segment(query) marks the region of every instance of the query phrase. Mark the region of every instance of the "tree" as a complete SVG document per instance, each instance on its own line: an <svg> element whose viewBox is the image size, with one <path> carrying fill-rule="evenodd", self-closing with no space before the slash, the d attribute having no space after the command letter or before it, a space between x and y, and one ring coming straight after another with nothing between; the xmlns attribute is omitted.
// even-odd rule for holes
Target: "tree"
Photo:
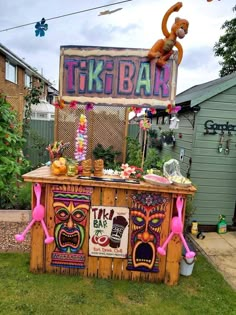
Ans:
<svg viewBox="0 0 236 315"><path fill-rule="evenodd" d="M218 42L214 44L213 50L215 54L215 56L222 57L223 61L219 62L219 63L222 67L219 74L221 78L222 77L232 73L236 71L236 17L229 21L227 19L222 26L221 29L225 30L225 34L221 36L220 37ZM236 13L236 4L233 8L233 12L234 10Z"/></svg>

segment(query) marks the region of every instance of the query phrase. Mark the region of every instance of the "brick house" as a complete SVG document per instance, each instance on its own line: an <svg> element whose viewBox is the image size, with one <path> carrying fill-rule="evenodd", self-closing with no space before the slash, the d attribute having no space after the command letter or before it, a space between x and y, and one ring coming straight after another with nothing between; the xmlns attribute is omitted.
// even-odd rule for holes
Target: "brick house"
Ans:
<svg viewBox="0 0 236 315"><path fill-rule="evenodd" d="M18 111L20 122L23 118L24 106L24 97L27 93L27 88L34 86L39 86L43 82L44 86L44 90L41 99L46 101L52 103L55 96L58 95L58 91L53 87L51 82L50 82L24 61L17 56L7 48L0 43L0 92L6 95L8 102Z"/></svg>

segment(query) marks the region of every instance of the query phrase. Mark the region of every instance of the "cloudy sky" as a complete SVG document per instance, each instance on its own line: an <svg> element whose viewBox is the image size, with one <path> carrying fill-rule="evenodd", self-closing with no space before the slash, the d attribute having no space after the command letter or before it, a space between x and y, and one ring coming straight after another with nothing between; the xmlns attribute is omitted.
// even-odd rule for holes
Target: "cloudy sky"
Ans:
<svg viewBox="0 0 236 315"><path fill-rule="evenodd" d="M117 47L150 48L158 38L162 38L161 23L163 15L177 1L169 0L133 0L108 7L48 21L49 28L44 37L36 37L34 31L34 24L0 33L0 42L13 52L20 58L24 58L26 62L35 68L58 87L60 45L83 45ZM178 13L173 13L169 19L169 28L173 23L176 16L187 19L190 23L188 35L181 41L184 51L183 59L178 71L177 92L178 93L194 85L209 81L217 78L220 70L219 61L214 55L213 47L223 33L221 27L224 22L233 18L236 14L231 10L236 4L236 0L214 0L210 3L205 0L183 0L183 6ZM28 23L39 21L44 17L45 19L118 2L114 0L69 0L65 1L59 0L42 0L38 1L26 0L0 0L0 30ZM114 14L99 16L99 12L106 10L113 10L119 8L124 8Z"/></svg>

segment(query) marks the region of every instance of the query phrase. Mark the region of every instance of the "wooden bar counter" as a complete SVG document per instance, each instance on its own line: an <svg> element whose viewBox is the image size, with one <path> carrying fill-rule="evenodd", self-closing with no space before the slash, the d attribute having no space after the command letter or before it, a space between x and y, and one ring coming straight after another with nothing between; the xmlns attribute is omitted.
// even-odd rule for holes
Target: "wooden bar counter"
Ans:
<svg viewBox="0 0 236 315"><path fill-rule="evenodd" d="M152 185L142 181L138 184L118 182L78 179L77 177L59 176L52 175L49 167L45 166L23 175L25 182L40 183L42 188L41 203L45 208L45 215L44 220L50 236L54 236L54 242L45 245L45 235L40 221L36 222L31 229L31 246L30 269L34 273L45 272L64 274L70 274L115 279L141 280L155 282L163 282L169 285L174 285L178 283L179 275L179 265L182 255L182 245L179 236L175 235L169 243L167 247L165 256L160 256L157 252L157 247L163 244L170 232L170 226L171 218L177 214L175 205L177 196L181 194L184 199L183 218L185 213L186 197L194 194L196 190L193 186L181 188L173 185L163 186ZM36 201L32 186L32 209L34 209Z"/></svg>

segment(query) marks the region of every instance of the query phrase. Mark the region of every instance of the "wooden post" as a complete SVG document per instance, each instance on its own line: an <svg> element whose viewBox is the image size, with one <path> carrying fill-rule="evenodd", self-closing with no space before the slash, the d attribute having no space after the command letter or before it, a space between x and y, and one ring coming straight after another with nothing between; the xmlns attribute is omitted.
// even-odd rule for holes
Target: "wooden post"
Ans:
<svg viewBox="0 0 236 315"><path fill-rule="evenodd" d="M147 130L144 130L144 142L143 146L142 161L141 168L143 168L145 155L146 146L147 138Z"/></svg>

